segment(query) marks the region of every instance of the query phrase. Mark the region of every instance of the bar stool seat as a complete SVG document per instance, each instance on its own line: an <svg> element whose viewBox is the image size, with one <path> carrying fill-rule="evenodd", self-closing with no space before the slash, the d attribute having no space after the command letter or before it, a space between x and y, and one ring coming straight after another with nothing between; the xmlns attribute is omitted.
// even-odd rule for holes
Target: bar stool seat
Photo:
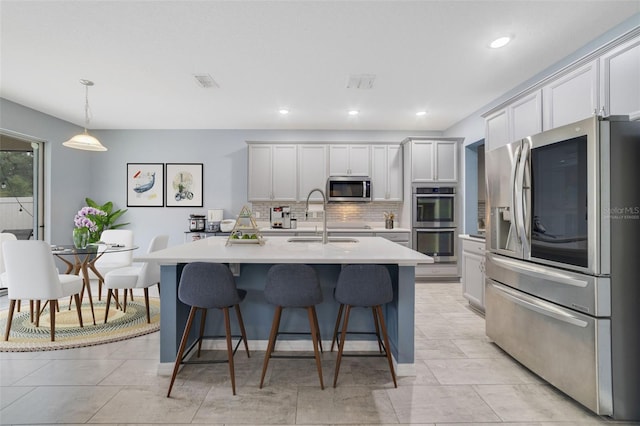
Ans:
<svg viewBox="0 0 640 426"><path fill-rule="evenodd" d="M336 387L342 356L379 356L387 358L394 386L397 387L396 378L390 351L387 330L381 306L393 300L393 291L391 279L387 268L381 265L365 264L367 265L347 265L341 270L334 293L334 297L340 304L335 326L331 350L333 352L334 342L338 342L338 353L334 377L333 387ZM373 334L377 338L380 355L365 355L347 354L343 353L347 334ZM349 317L352 307L371 307L376 332L348 332L348 325ZM344 310L344 320L342 324L342 331L338 332L343 312Z"/></svg>
<svg viewBox="0 0 640 426"><path fill-rule="evenodd" d="M319 377L321 389L324 389L320 352L322 351L322 346L315 305L321 303L323 299L318 277L315 270L310 266L302 264L279 264L271 267L267 274L267 280L264 291L265 299L276 307L272 324L267 351L265 355L261 379L259 387L262 389L270 358L311 358L311 356L297 355L298 356L273 355L277 337L281 334L308 334L299 332L279 332L279 326L283 308L303 308L307 310L314 352L314 356Z"/></svg>
<svg viewBox="0 0 640 426"><path fill-rule="evenodd" d="M237 289L233 275L226 265L206 262L194 262L186 265L183 269L178 289L178 299L191 307L187 322L176 358L173 373L167 394L169 398L180 364L229 362L229 368L233 395L236 395L234 365L233 358L242 340L248 357L250 357L246 334L239 305L246 295L246 291ZM197 357L200 357L201 348L203 339L213 339L226 337L227 349L227 360L205 361L184 361L193 348L198 345ZM207 310L214 308L222 310L225 324L225 336L205 336L204 332ZM197 311L201 311L201 321L198 339L185 351L190 331ZM235 336L231 335L229 309L232 305L235 309L241 336ZM235 346L232 345L232 337L240 338Z"/></svg>

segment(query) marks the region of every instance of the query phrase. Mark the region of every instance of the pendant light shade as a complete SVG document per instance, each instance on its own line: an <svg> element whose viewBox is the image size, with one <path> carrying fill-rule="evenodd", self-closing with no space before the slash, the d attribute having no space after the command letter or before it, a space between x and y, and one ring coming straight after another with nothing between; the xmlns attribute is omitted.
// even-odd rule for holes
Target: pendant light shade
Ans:
<svg viewBox="0 0 640 426"><path fill-rule="evenodd" d="M85 86L85 122L84 133L74 136L66 142L63 142L63 146L76 149L92 151L107 151L107 148L100 143L98 139L88 134L87 128L89 123L89 113L88 90L89 86L94 86L93 81L83 79L79 82Z"/></svg>

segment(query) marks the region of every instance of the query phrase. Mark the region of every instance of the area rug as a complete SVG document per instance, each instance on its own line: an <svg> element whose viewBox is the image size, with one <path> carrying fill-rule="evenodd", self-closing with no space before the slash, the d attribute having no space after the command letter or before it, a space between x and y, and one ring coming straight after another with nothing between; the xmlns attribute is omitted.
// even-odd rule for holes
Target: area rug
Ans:
<svg viewBox="0 0 640 426"><path fill-rule="evenodd" d="M79 327L77 312L74 303L68 311L68 302L59 301L60 311L56 312L55 325L55 342L50 342L49 311L47 307L41 315L39 328L30 322L29 308L28 303L23 303L21 312L14 312L9 341L4 341L8 313L8 309L0 312L0 352L11 352L44 351L75 348L96 345L127 339L158 331L160 327L160 301L156 298L150 298L150 306L151 324L147 323L143 297L138 295L133 302L128 301L126 314L116 308L112 301L107 324L103 324L106 305L104 301L94 301L94 308L97 325L93 325L90 307L88 301L82 304L82 314L84 327Z"/></svg>

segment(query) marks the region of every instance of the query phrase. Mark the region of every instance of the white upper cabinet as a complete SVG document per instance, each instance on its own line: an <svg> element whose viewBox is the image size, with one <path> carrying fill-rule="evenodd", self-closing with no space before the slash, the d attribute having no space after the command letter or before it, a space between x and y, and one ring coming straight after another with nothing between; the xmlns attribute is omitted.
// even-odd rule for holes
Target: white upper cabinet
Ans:
<svg viewBox="0 0 640 426"><path fill-rule="evenodd" d="M400 145L373 145L371 148L372 176L372 201L402 201L403 197L402 174L402 150Z"/></svg>
<svg viewBox="0 0 640 426"><path fill-rule="evenodd" d="M508 107L510 130L510 140L511 142L542 132L542 115L541 90L538 90L517 100Z"/></svg>
<svg viewBox="0 0 640 426"><path fill-rule="evenodd" d="M248 201L296 201L297 197L297 146L292 144L282 145L258 144L249 144L248 149Z"/></svg>
<svg viewBox="0 0 640 426"><path fill-rule="evenodd" d="M542 116L541 91L538 90L516 100L505 108L501 109L486 117L486 132L485 136L487 149L492 150L504 145L542 131Z"/></svg>
<svg viewBox="0 0 640 426"><path fill-rule="evenodd" d="M640 115L640 36L619 46L603 55L600 59L600 98L604 115L630 115L637 119Z"/></svg>
<svg viewBox="0 0 640 426"><path fill-rule="evenodd" d="M506 108L495 112L486 118L485 125L485 135L487 150L492 150L505 145L511 142L511 138L509 132L508 110Z"/></svg>
<svg viewBox="0 0 640 426"><path fill-rule="evenodd" d="M298 185L298 201L306 201L307 196L312 189L317 188L325 191L327 177L328 177L327 145L319 144L310 144L302 145L298 145L298 162L299 166ZM322 201L322 196L317 192L311 195L310 200L317 201Z"/></svg>
<svg viewBox="0 0 640 426"><path fill-rule="evenodd" d="M412 182L457 182L457 157L458 145L456 141L420 140L411 140L411 172Z"/></svg>
<svg viewBox="0 0 640 426"><path fill-rule="evenodd" d="M351 145L343 144L337 145L329 145L329 174L332 176L349 175L358 176L370 176L370 146L365 144Z"/></svg>
<svg viewBox="0 0 640 426"><path fill-rule="evenodd" d="M598 95L598 61L594 60L552 81L543 87L543 129L546 130L554 128L590 117L599 110Z"/></svg>

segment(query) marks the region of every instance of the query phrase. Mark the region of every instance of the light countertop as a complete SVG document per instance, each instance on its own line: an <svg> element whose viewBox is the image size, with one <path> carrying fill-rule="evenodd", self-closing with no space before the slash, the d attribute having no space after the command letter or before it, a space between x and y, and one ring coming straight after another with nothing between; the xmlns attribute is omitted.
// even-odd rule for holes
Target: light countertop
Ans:
<svg viewBox="0 0 640 426"><path fill-rule="evenodd" d="M326 264L367 263L384 264L397 264L403 266L414 266L419 263L433 263L433 258L381 237L355 237L359 241L355 243L341 242L331 242L324 245L319 242L287 242L292 237L280 236L266 236L264 245L254 244L233 244L226 247L227 237L212 237L172 247L142 256L136 257L136 261L153 261L163 264L185 263L198 261L228 263L293 263Z"/></svg>
<svg viewBox="0 0 640 426"><path fill-rule="evenodd" d="M459 234L459 238L468 240L473 241L481 242L485 242L485 237L484 235L480 235L472 234L473 235L467 234Z"/></svg>

